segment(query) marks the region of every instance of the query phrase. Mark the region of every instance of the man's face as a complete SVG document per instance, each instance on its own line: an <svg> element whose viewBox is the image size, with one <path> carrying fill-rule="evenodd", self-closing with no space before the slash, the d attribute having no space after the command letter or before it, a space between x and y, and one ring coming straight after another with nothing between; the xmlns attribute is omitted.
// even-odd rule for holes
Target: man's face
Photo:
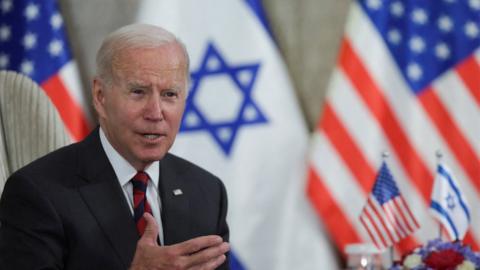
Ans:
<svg viewBox="0 0 480 270"><path fill-rule="evenodd" d="M112 146L132 165L138 170L142 170L152 162L163 158L172 145L179 129L185 105L187 81L186 60L179 44L175 43L170 43L157 48L128 49L119 53L113 62L113 76L111 86L107 85L97 78L93 85L93 99L95 108L99 116L100 124Z"/></svg>

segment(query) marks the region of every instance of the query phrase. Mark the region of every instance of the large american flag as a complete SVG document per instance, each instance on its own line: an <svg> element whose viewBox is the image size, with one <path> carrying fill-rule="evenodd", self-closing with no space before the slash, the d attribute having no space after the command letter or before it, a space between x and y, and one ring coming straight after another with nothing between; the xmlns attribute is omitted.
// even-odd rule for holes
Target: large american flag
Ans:
<svg viewBox="0 0 480 270"><path fill-rule="evenodd" d="M375 245L381 250L391 246L408 236L418 228L418 224L409 207L404 200L386 163L384 162L379 171L374 186L360 215L360 221L368 233Z"/></svg>
<svg viewBox="0 0 480 270"><path fill-rule="evenodd" d="M76 65L72 58L67 41L62 17L55 0L0 0L0 70L13 70L25 74L41 85L56 107L66 127L74 141L82 139L89 131L89 120L85 111L86 105L81 86Z"/></svg>
<svg viewBox="0 0 480 270"><path fill-rule="evenodd" d="M399 251L403 251L438 235L438 226L428 211L436 164L435 151L443 151L445 161L449 164L473 209L480 209L480 50L480 0L363 0L353 2L351 8L337 64L332 76L325 105L312 140L307 193L319 216L330 232L332 239L341 250L349 243L370 241L367 233L357 218L375 179L375 168L380 167L382 151L387 151L392 154L389 161L392 174L396 176L397 182L420 225L413 237L407 237L396 246ZM480 214L472 213L471 227L464 240L478 250L480 242Z"/></svg>

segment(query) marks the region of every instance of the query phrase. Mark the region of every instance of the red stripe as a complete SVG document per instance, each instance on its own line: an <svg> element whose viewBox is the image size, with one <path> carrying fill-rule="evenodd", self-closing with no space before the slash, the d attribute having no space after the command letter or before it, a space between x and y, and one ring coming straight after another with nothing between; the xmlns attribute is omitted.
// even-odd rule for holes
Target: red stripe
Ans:
<svg viewBox="0 0 480 270"><path fill-rule="evenodd" d="M322 119L319 123L318 128L323 130L334 147L352 173L355 177L365 193L368 194L372 187L376 177L374 168L373 170L370 165L355 142L339 119L329 103L327 102L324 106L324 110Z"/></svg>
<svg viewBox="0 0 480 270"><path fill-rule="evenodd" d="M480 247L477 242L474 238L471 232L471 229L469 229L466 234L463 240L463 241L465 244L470 245L473 250L478 251L480 248Z"/></svg>
<svg viewBox="0 0 480 270"><path fill-rule="evenodd" d="M386 219L384 213L383 215L383 210L381 207L378 209L373 201L369 198L367 201L367 203L370 207L368 208L372 209L377 218L380 222L380 224L386 232L390 241L390 243L395 243L396 241L392 235L390 230L386 223ZM367 211L366 214L368 214Z"/></svg>
<svg viewBox="0 0 480 270"><path fill-rule="evenodd" d="M382 205L383 212L385 213L385 216L391 226L393 231L397 237L398 239L402 239L406 234L402 227L399 223L394 212L393 211L392 212L389 204L388 202Z"/></svg>
<svg viewBox="0 0 480 270"><path fill-rule="evenodd" d="M403 204L403 208L406 209L407 212L409 216L408 223L410 226L410 221L413 221L415 228L412 228L412 232L415 229L419 228L419 225L413 214L405 201L403 197L400 197L401 203ZM401 211L403 217L406 218L403 215L403 211Z"/></svg>
<svg viewBox="0 0 480 270"><path fill-rule="evenodd" d="M372 208L368 206L365 206L363 210L361 215L365 217L365 219L368 219L370 223L374 228L374 231L372 231L372 234L374 234L379 237L382 243L383 244L379 246L377 242L377 247L381 248L389 246L387 242L387 240L382 233L379 228L379 225L373 218L367 210L367 208ZM371 239L375 241L375 238L373 238ZM368 227L365 228L368 230Z"/></svg>
<svg viewBox="0 0 480 270"><path fill-rule="evenodd" d="M370 217L365 214L365 216L360 216L360 221L366 230L370 238L374 243L378 249L381 249L386 246L382 237L380 239L382 242L383 243L379 243L374 235L374 234L374 232L371 231L369 226L366 224L365 219L368 219L371 225L375 227L375 230L379 230L373 224L372 220L369 219ZM375 233L377 236L381 237L378 233Z"/></svg>
<svg viewBox="0 0 480 270"><path fill-rule="evenodd" d="M346 244L362 242L362 240L353 226L350 221L339 206L335 199L324 184L324 182L311 166L308 171L307 194L308 197L312 203L314 208L329 232L335 243L343 254Z"/></svg>
<svg viewBox="0 0 480 270"><path fill-rule="evenodd" d="M349 41L345 39L342 44L339 61L341 66L345 73L351 81L358 94L366 104L370 111L376 118L382 129L395 151L397 156L405 170L426 201L428 200L433 182L433 176L410 142L380 89L376 84L351 46Z"/></svg>
<svg viewBox="0 0 480 270"><path fill-rule="evenodd" d="M480 106L480 80L478 79L480 72L480 66L476 60L474 56L470 56L462 62L456 67L456 71L463 81L467 87L477 104L477 106Z"/></svg>
<svg viewBox="0 0 480 270"><path fill-rule="evenodd" d="M67 89L58 75L55 75L50 78L41 85L57 109L63 122L70 134L73 140L78 141L82 139L88 135L90 129L85 115L83 111L70 95Z"/></svg>
<svg viewBox="0 0 480 270"><path fill-rule="evenodd" d="M411 231L404 227L404 225L399 218L400 213L398 213L398 208L396 207L395 200L392 202L385 203L383 207L384 207L386 212L391 214L396 230L400 232L401 238L402 238L409 234Z"/></svg>
<svg viewBox="0 0 480 270"><path fill-rule="evenodd" d="M419 226L415 218L412 214L408 206L405 202L403 198L404 197L400 197L401 202L404 204L404 208L400 208L396 198L394 201L395 208L397 208L396 212L398 212L400 216L409 228L408 235L408 236L404 238L396 244L396 246L399 250L402 254L403 253L407 252L420 245L416 238L411 234L415 231L415 229L419 228ZM415 226L413 229L410 225L410 221L407 221L404 215L403 209L406 209L407 213L409 214L411 219L409 220L413 220ZM397 214L396 217L398 217Z"/></svg>
<svg viewBox="0 0 480 270"><path fill-rule="evenodd" d="M411 233L412 232L413 232L415 228L414 228L410 225L410 221L406 218L403 212L403 208L399 205L398 204L397 200L394 200L394 204L396 209L397 209L398 215L403 222L407 227L407 231ZM404 200L401 197L402 201Z"/></svg>
<svg viewBox="0 0 480 270"><path fill-rule="evenodd" d="M433 88L430 87L426 89L418 96L421 103L438 130L447 143L462 167L472 181L471 182L476 186L478 192L480 192L480 163L478 157L448 112L446 108L435 92Z"/></svg>

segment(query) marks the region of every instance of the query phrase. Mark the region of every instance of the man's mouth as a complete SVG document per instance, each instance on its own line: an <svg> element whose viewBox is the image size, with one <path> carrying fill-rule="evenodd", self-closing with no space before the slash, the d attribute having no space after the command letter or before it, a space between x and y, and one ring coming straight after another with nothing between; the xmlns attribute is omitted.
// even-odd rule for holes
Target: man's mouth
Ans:
<svg viewBox="0 0 480 270"><path fill-rule="evenodd" d="M143 133L142 136L147 139L152 140L156 139L162 136L161 134L147 133Z"/></svg>

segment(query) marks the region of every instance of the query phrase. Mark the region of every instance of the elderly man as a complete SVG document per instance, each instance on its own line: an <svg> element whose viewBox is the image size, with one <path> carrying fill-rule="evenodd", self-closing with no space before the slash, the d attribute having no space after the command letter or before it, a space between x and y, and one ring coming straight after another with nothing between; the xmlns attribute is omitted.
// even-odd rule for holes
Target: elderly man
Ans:
<svg viewBox="0 0 480 270"><path fill-rule="evenodd" d="M14 173L7 182L0 203L0 269L229 269L227 259L229 230L226 222L227 200L224 186L220 180L208 172L180 158L168 153L178 131L184 109L188 82L188 56L184 47L172 34L161 28L150 25L136 24L120 28L105 39L97 55L97 73L92 86L93 102L100 124L84 141L68 146L44 156Z"/></svg>

